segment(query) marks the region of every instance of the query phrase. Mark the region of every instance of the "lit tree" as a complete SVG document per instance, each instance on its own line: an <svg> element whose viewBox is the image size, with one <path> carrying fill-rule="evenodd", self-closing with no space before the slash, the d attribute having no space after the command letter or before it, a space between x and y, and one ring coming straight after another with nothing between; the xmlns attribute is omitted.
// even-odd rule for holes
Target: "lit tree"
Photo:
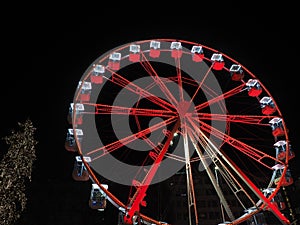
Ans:
<svg viewBox="0 0 300 225"><path fill-rule="evenodd" d="M12 225L19 219L26 206L27 198L25 193L26 189L26 183L31 182L31 177L34 161L36 160L35 147L38 142L36 141L34 136L36 128L32 124L31 120L27 119L24 123L18 123L19 126L17 131L12 131L10 135L3 138L9 147L0 164L0 225Z"/></svg>

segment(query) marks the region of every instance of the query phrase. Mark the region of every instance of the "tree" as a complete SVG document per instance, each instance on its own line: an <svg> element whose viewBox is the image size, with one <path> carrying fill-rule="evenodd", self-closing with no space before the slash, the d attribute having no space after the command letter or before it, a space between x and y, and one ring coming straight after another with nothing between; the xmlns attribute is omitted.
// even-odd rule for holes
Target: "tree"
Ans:
<svg viewBox="0 0 300 225"><path fill-rule="evenodd" d="M35 148L38 142L35 139L35 132L36 128L32 125L32 120L28 119L23 123L18 122L18 131L12 131L10 135L3 138L9 147L7 153L4 155L0 165L0 225L12 225L18 220L25 209L27 200L26 191L26 186L28 182L31 182L31 176L34 162L36 159Z"/></svg>

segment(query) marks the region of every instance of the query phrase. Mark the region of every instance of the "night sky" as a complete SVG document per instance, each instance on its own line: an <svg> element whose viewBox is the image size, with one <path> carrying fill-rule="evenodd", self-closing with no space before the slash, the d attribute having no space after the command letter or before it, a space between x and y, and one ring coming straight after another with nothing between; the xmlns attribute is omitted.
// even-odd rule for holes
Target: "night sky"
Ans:
<svg viewBox="0 0 300 225"><path fill-rule="evenodd" d="M295 17L291 11L292 6L286 7L278 5L270 12L258 7L242 8L231 6L228 10L209 8L190 6L183 13L175 9L167 11L145 12L143 10L120 12L107 8L79 10L62 9L43 11L48 7L43 7L39 10L16 11L5 22L2 33L4 50L2 54L2 60L1 91L2 98L1 109L2 123L0 133L1 137L7 135L11 129L16 127L17 122L30 118L37 128L37 138L39 142L37 149L38 158L35 164L32 186L28 190L29 200L27 209L19 224L36 225L59 224L83 224L87 225L98 224L102 217L87 207L90 183L77 183L70 178L74 160L74 155L64 149L64 141L68 124L66 120L69 106L80 78L93 61L105 52L122 44L138 40L157 38L169 38L189 40L214 48L240 62L258 77L271 93L282 113L290 131L289 135L298 163L297 151L300 145L298 139L300 133L298 114L298 84L297 80L299 63L298 54L298 35L296 29ZM300 176L299 167L294 166L293 171ZM110 209L107 214L111 213L115 209Z"/></svg>

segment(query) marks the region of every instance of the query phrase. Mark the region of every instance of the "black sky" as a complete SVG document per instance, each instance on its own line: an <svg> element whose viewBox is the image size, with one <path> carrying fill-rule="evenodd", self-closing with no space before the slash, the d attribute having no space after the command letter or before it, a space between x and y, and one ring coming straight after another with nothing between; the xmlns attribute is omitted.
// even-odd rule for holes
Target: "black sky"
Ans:
<svg viewBox="0 0 300 225"><path fill-rule="evenodd" d="M70 199L75 198L74 202L85 204L85 199L89 194L85 184L74 184L70 177L74 156L66 152L63 146L67 127L66 119L68 108L79 80L89 65L103 53L122 44L138 40L156 38L169 38L189 40L214 48L240 62L258 77L272 94L282 113L290 131L290 139L294 149L298 150L300 145L298 139L300 133L297 108L298 104L299 89L297 81L299 68L297 28L292 6L273 6L273 10L259 6L238 7L229 2L230 7L222 8L194 6L183 7L179 9L151 10L136 9L120 11L109 7L96 9L91 4L90 8L77 10L42 7L30 11L19 9L4 20L2 45L4 46L2 66L1 85L2 102L1 107L2 127L0 136L8 135L10 129L16 127L16 122L31 118L38 129L38 139L39 143L37 151L38 158L34 174L34 186L31 191L32 198L24 221L34 220L31 225L48 224L71 224L70 215L66 215L74 210L77 214L77 224L92 224L96 224L91 218L87 206L64 206L62 198L70 198L66 202L71 203ZM66 211L64 216L56 211L55 205L58 201L61 209ZM49 196L42 200L40 188L46 189ZM86 214L78 216L81 209ZM300 174L299 168L295 168L296 173ZM38 204L43 208L38 210Z"/></svg>

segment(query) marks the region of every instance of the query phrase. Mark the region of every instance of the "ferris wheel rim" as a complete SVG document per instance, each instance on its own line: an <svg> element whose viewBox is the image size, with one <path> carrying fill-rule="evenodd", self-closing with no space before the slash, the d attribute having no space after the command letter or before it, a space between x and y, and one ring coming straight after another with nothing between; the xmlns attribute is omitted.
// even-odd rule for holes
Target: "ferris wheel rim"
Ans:
<svg viewBox="0 0 300 225"><path fill-rule="evenodd" d="M168 39L154 39L157 41L163 41L170 42L174 41L192 45L202 46L204 49L212 51L213 53L220 54L225 58L234 64L241 65L243 70L248 73L248 75L254 79L257 77L252 73L245 67L237 61L232 58L221 52L206 46L202 45L198 43L182 40ZM109 51L109 54L103 54L106 56L98 60L97 58L96 62L100 63L108 59L111 53L116 51L123 50L127 48L132 44L140 44L147 43L153 40L143 40L141 41L137 41L126 44L118 48L116 48L112 51ZM111 193L106 190L102 190L106 192L112 201L112 203L119 207L122 211L126 211L126 206L120 201ZM283 120L284 134L286 142L289 143L288 137L287 130L286 126L279 108L274 99L272 99L276 109L277 116ZM88 169L93 178L93 182L98 183L101 187L101 185L90 166L89 163L85 162L85 165ZM90 78L91 74L91 66L85 74L87 75L80 81L82 82L79 88L80 90L84 82ZM260 82L260 85L267 95L271 96L271 95L267 88ZM74 98L74 102L80 102L78 99L80 91L79 90ZM78 151L81 156L85 155L80 146L80 143L78 143L79 146ZM279 189L281 184L280 181L274 192L274 196ZM125 55L122 60L128 59L130 55ZM74 119L73 121L73 126L76 129L77 126ZM73 116L76 120L76 110L74 110ZM287 167L284 167L283 174L285 174ZM288 160L281 165L287 164ZM159 222L154 220L152 222ZM95 63L92 64L95 65ZM169 155L172 156L172 154Z"/></svg>

